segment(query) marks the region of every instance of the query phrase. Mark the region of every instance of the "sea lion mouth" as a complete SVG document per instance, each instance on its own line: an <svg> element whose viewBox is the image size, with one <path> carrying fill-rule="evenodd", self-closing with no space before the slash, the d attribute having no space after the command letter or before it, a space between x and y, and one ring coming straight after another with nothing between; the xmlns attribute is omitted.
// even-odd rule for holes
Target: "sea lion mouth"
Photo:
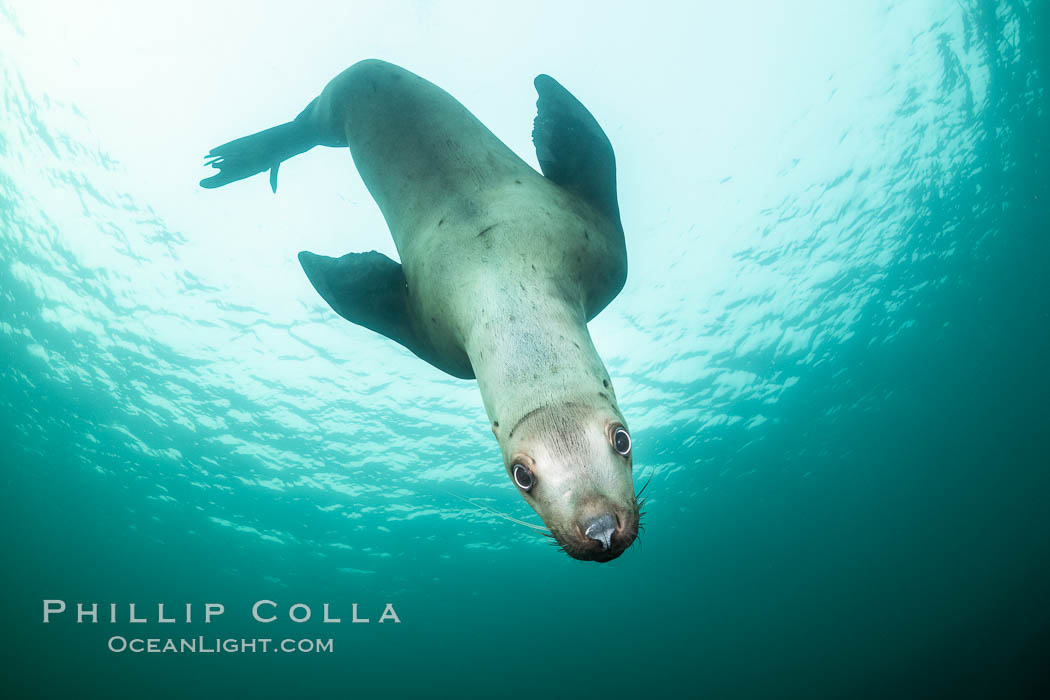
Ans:
<svg viewBox="0 0 1050 700"><path fill-rule="evenodd" d="M625 518L608 512L597 515L577 524L569 531L550 530L558 546L572 558L584 561L607 562L617 558L632 545L637 537L639 526L637 508L630 516Z"/></svg>

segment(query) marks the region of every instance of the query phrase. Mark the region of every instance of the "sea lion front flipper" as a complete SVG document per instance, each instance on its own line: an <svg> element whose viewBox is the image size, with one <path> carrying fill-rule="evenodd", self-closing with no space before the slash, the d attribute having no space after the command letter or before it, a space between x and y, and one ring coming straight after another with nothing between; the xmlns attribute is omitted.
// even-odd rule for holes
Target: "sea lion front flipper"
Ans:
<svg viewBox="0 0 1050 700"><path fill-rule="evenodd" d="M612 146L599 124L586 108L566 89L550 76L541 73L534 82L538 94L537 111L532 135L541 169L546 177L584 199L618 227L620 223L615 180L615 159Z"/></svg>
<svg viewBox="0 0 1050 700"><path fill-rule="evenodd" d="M300 263L313 286L334 311L349 321L394 340L437 368L461 378L473 378L473 374L467 376L446 366L428 342L417 333L409 305L407 282L401 265L379 252L351 253L337 259L302 251L298 256Z"/></svg>
<svg viewBox="0 0 1050 700"><path fill-rule="evenodd" d="M301 251L298 258L309 280L317 291L336 313L348 320L387 337L419 354L413 346L415 334L408 312L407 295L407 283L401 265L379 252L352 253L336 258Z"/></svg>

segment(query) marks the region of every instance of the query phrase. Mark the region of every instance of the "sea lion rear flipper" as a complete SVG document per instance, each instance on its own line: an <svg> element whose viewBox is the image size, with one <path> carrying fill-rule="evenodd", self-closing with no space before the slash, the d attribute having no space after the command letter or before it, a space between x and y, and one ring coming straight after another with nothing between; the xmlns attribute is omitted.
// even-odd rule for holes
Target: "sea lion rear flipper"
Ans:
<svg viewBox="0 0 1050 700"><path fill-rule="evenodd" d="M351 253L337 259L302 251L298 257L307 277L324 300L341 316L350 321L387 337L407 348L420 358L449 373L464 378L474 378L451 370L442 363L429 343L417 334L408 302L408 287L401 265L379 252Z"/></svg>
<svg viewBox="0 0 1050 700"><path fill-rule="evenodd" d="M532 135L542 173L549 179L580 196L619 227L620 221L616 191L614 154L611 143L594 117L573 95L550 76L541 73L534 82L538 94L537 111Z"/></svg>
<svg viewBox="0 0 1050 700"><path fill-rule="evenodd" d="M270 170L270 188L276 193L278 168L281 162L309 150L317 145L317 141L303 122L296 120L235 140L214 148L208 153L206 165L218 169L220 173L199 181L203 188L216 188Z"/></svg>

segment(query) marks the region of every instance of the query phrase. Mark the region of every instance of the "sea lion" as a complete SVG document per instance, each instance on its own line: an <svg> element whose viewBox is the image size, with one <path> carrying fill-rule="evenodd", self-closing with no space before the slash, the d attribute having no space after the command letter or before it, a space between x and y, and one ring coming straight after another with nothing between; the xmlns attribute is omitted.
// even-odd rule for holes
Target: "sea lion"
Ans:
<svg viewBox="0 0 1050 700"><path fill-rule="evenodd" d="M586 324L621 291L627 276L627 258L617 199L613 146L585 107L553 78L543 74L534 79L538 97L533 136L542 175L526 164L451 95L417 75L384 61L365 59L336 76L294 121L218 146L206 156L219 173L200 182L204 188L218 187L268 170L274 193L279 163L318 145L350 148L354 163L388 224L402 264L374 251L331 258L303 251L298 257L311 283L338 315L394 340L443 371L460 378L477 380L509 477L566 552L577 559L608 561L622 553L636 538L640 513L633 484L631 439L608 374L592 343Z"/></svg>

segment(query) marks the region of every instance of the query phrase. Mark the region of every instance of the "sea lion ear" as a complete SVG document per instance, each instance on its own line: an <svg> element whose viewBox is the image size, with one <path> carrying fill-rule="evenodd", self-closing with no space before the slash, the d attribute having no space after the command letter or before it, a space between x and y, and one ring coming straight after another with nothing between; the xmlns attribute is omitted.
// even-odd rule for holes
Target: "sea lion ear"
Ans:
<svg viewBox="0 0 1050 700"><path fill-rule="evenodd" d="M550 76L541 73L534 82L538 94L537 111L532 135L541 170L547 178L584 199L618 227L620 223L615 180L615 159L612 146L599 124L586 108L567 90Z"/></svg>

